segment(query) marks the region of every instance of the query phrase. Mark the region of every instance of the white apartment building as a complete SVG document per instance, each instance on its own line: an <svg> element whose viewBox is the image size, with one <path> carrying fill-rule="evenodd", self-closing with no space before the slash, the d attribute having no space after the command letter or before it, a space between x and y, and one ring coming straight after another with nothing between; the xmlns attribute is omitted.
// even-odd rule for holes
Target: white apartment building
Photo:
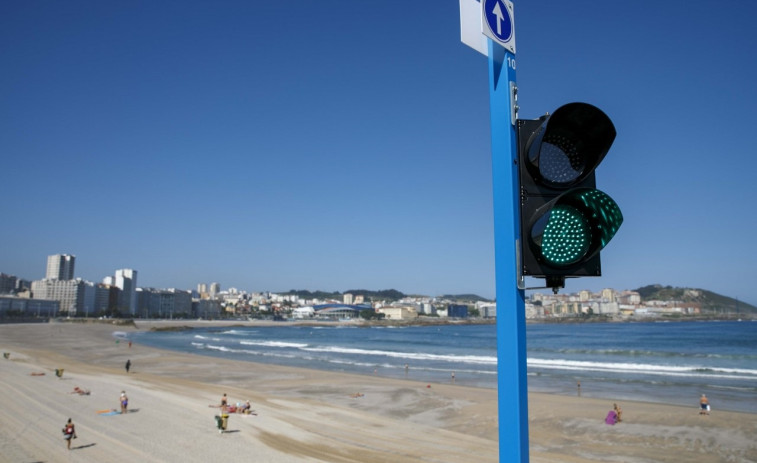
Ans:
<svg viewBox="0 0 757 463"><path fill-rule="evenodd" d="M72 280L43 279L32 282L31 287L32 294L34 299L42 299L59 301L61 312L65 312L70 316L77 314L75 313L85 311L85 302L86 282L80 279Z"/></svg>
<svg viewBox="0 0 757 463"><path fill-rule="evenodd" d="M132 316L136 314L137 304L136 289L137 291L137 271L130 269L122 269L115 272L114 284L121 290L119 297L119 309L126 310Z"/></svg>
<svg viewBox="0 0 757 463"><path fill-rule="evenodd" d="M221 291L221 287L220 283L214 282L213 281L210 285L210 299L214 299L218 296Z"/></svg>
<svg viewBox="0 0 757 463"><path fill-rule="evenodd" d="M55 280L74 280L74 272L75 256L64 254L48 255L46 274L46 279Z"/></svg>

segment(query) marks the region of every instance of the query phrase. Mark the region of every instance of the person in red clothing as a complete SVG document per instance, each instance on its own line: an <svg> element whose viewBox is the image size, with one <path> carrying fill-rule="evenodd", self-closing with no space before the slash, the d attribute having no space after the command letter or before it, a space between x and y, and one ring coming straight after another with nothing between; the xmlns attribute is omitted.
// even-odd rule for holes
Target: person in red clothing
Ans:
<svg viewBox="0 0 757 463"><path fill-rule="evenodd" d="M67 444L67 449L70 450L71 448L71 440L77 438L74 425L71 418L69 418L62 431Z"/></svg>

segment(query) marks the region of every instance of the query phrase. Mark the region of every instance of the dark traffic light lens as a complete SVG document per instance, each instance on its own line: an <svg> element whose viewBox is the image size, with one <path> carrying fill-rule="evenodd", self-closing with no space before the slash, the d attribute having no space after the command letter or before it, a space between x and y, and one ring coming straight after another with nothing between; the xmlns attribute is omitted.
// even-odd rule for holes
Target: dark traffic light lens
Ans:
<svg viewBox="0 0 757 463"><path fill-rule="evenodd" d="M533 176L533 180L546 187L562 189L577 185L591 175L607 153L616 135L615 129L610 119L599 109L591 105L583 103L572 103L559 108L550 116L542 119L539 128L523 139L527 141L518 148L527 154L526 168L530 170L528 177ZM525 128L526 124L521 124L520 128Z"/></svg>
<svg viewBox="0 0 757 463"><path fill-rule="evenodd" d="M578 152L577 145L571 138L556 134L551 134L545 137L541 146L539 167L542 177L549 182L556 184L570 184L584 173L585 165L585 158Z"/></svg>
<svg viewBox="0 0 757 463"><path fill-rule="evenodd" d="M573 264L581 260L589 250L592 239L592 233L590 221L579 209L565 204L560 204L553 208L548 215L547 223L544 229L541 241L541 251L544 259L551 264L559 267Z"/></svg>

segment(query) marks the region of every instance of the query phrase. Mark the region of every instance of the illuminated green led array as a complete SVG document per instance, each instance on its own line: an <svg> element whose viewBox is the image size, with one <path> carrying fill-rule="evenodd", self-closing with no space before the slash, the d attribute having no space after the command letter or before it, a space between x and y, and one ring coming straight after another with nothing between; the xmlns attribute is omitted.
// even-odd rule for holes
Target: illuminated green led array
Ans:
<svg viewBox="0 0 757 463"><path fill-rule="evenodd" d="M564 204L559 204L550 213L549 219L543 233L541 245L541 251L544 258L553 265L560 266L570 265L579 261L585 256L590 247L592 230L589 220L577 208Z"/></svg>
<svg viewBox="0 0 757 463"><path fill-rule="evenodd" d="M619 228L623 221L623 217L620 209L613 199L603 192L599 190L586 189L578 196L588 210L592 211L592 219L596 224L596 228L599 235L600 249L607 245Z"/></svg>

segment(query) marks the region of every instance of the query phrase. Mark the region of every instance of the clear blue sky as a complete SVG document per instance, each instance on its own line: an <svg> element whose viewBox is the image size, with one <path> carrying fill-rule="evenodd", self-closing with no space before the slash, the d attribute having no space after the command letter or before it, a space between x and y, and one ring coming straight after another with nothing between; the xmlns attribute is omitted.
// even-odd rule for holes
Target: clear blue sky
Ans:
<svg viewBox="0 0 757 463"><path fill-rule="evenodd" d="M493 226L487 59L460 42L458 1L121 1L9 1L0 2L0 195L0 271L28 279L43 278L47 254L76 254L76 275L95 282L121 268L137 269L139 286L191 288L204 281L251 291L390 289L416 294L473 293L494 298ZM653 283L706 288L757 305L754 277L757 269L755 149L757 3L746 1L520 1L515 2L520 117L533 119L571 101L585 101L600 107L613 119L619 135L597 175L598 186L618 201L626 220L602 255L604 277L569 281L566 291L634 288Z"/></svg>

